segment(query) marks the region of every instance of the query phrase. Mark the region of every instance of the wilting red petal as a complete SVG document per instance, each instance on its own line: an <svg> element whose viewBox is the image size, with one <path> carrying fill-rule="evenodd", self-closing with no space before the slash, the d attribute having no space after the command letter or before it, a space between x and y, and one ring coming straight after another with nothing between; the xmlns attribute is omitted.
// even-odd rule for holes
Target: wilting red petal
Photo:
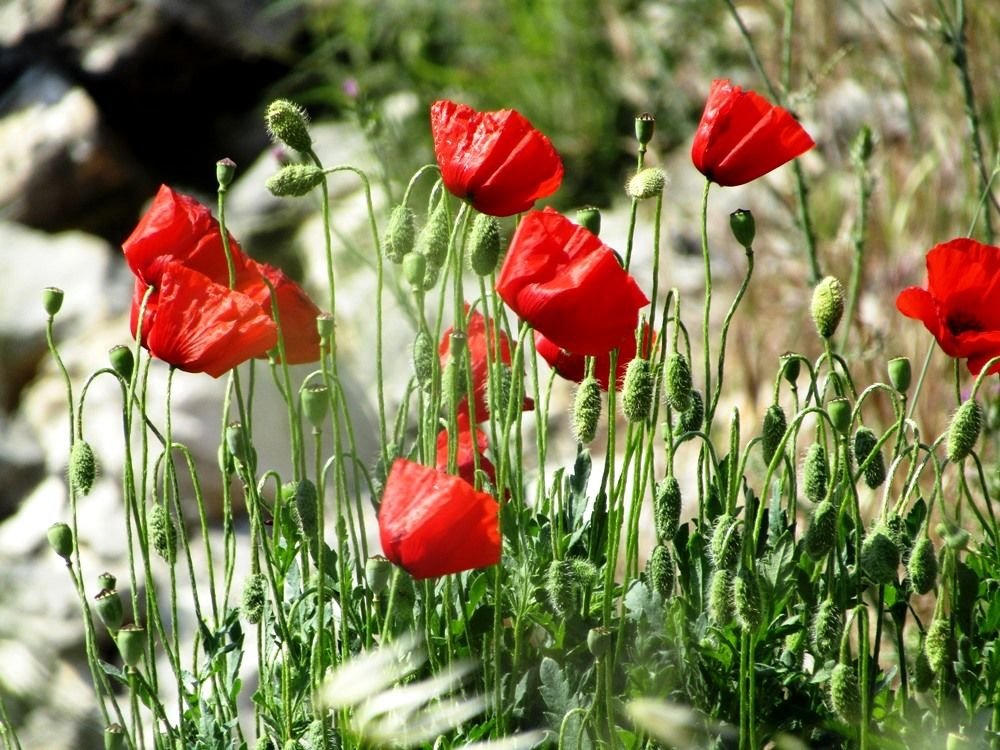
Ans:
<svg viewBox="0 0 1000 750"><path fill-rule="evenodd" d="M807 151L815 145L812 139L791 114L782 108L771 104L755 92L742 90L727 80L718 79L713 82L700 123L694 137L691 154L694 166L709 179L724 187L745 184L773 170Z"/></svg>
<svg viewBox="0 0 1000 750"><path fill-rule="evenodd" d="M559 347L540 333L535 332L535 348L537 353L564 379L579 383L585 378L585 356L571 353ZM615 383L620 386L630 361L636 357L636 346L634 334L630 334L623 339L618 348ZM594 375L603 391L607 391L609 386L611 364L610 351L595 358ZM644 322L644 356L649 356L655 338L648 324Z"/></svg>
<svg viewBox="0 0 1000 750"><path fill-rule="evenodd" d="M436 156L445 186L456 196L467 200L480 212L495 216L508 216L528 210L536 201L555 192L561 183L563 168L558 155L547 138L533 127L524 117L514 110L479 112L465 105L441 99L431 106L431 124Z"/></svg>
<svg viewBox="0 0 1000 750"><path fill-rule="evenodd" d="M574 354L601 356L619 345L637 326L639 309L649 302L633 278L622 268L612 250L589 231L573 223L551 208L528 213L521 222L514 236L496 285L497 292L515 313L558 346Z"/></svg>
<svg viewBox="0 0 1000 750"><path fill-rule="evenodd" d="M155 357L188 372L203 372L218 377L244 361L262 354L276 344L277 333L275 324L253 300L174 261L163 265L158 288L153 294L143 322L142 343ZM132 312L133 334L144 289L141 281L137 280Z"/></svg>
<svg viewBox="0 0 1000 750"><path fill-rule="evenodd" d="M1000 354L1000 307L996 302L1000 297L1000 249L966 238L960 238L934 246L926 255L927 289L912 287L903 290L896 299L897 309L905 316L920 320L935 338L945 353L956 358L966 358L969 371L977 375L990 359ZM990 368L991 373L1000 372L1000 363Z"/></svg>
<svg viewBox="0 0 1000 750"><path fill-rule="evenodd" d="M291 364L299 364L317 361L320 357L320 340L316 320L322 312L312 301L300 286L289 278L280 270L267 264L250 261L263 278L267 279L273 288L276 296L281 330L287 362ZM270 290L265 283L254 285L252 293L249 289L245 292L257 301L268 314L272 314L270 295Z"/></svg>
<svg viewBox="0 0 1000 750"><path fill-rule="evenodd" d="M495 483L495 469L491 462L484 456L488 446L488 439L486 433L477 427L471 429L468 414L460 411L457 416L457 475L470 484L475 485L475 463L477 453L479 457L479 468ZM436 449L436 468L443 472L448 472L448 430L441 430L437 436Z"/></svg>
<svg viewBox="0 0 1000 750"><path fill-rule="evenodd" d="M394 462L387 479L378 516L381 543L384 555L417 579L434 577L497 564L501 556L501 539L499 527L499 505L490 495L477 491L465 480L401 458Z"/></svg>

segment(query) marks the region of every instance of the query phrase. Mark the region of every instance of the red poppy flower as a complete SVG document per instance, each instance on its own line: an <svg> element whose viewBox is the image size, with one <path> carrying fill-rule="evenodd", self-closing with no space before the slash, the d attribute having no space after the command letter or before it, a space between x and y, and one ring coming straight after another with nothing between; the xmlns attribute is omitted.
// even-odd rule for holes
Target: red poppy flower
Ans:
<svg viewBox="0 0 1000 750"><path fill-rule="evenodd" d="M154 289L148 300L142 325L142 343L152 355L181 369L193 372L206 372L217 377L249 358L263 356L277 344L277 326L272 318L271 293L265 278L275 289L288 363L310 362L319 358L319 339L314 320L320 311L298 286L277 269L247 258L231 235L229 239L235 282L230 289L229 272L219 226L207 207L162 185L153 203L122 247L136 279L131 316L132 333L136 334L142 301L149 286Z"/></svg>
<svg viewBox="0 0 1000 750"><path fill-rule="evenodd" d="M561 184L564 166L549 140L515 110L479 112L465 105L441 99L431 106L431 125L436 156L444 184L451 193L470 202L477 211L494 216L509 216L528 210L536 201L555 192Z"/></svg>
<svg viewBox="0 0 1000 750"><path fill-rule="evenodd" d="M383 554L418 580L493 565L500 561L502 547L499 525L499 505L490 495L477 491L465 480L401 458L394 462L387 479L378 516L378 520Z"/></svg>
<svg viewBox="0 0 1000 750"><path fill-rule="evenodd" d="M903 290L897 297L896 306L905 316L920 320L935 338L944 352L953 358L967 358L968 371L977 376L988 360L1000 354L1000 272L1000 248L986 245L971 239L959 238L935 246L926 254L927 288L911 287ZM990 367L990 374L1000 372L1000 363Z"/></svg>
<svg viewBox="0 0 1000 750"><path fill-rule="evenodd" d="M711 181L723 186L742 185L758 178L802 154L814 146L814 141L789 112L772 104L753 91L745 91L726 80L716 79L712 84L702 117L694 137L691 154L694 166Z"/></svg>
<svg viewBox="0 0 1000 750"><path fill-rule="evenodd" d="M488 395L489 361L499 355L500 362L510 368L512 360L509 337L501 330L498 340L494 343L495 326L492 320L487 324L487 319L479 311L473 311L467 320L466 337L474 399L473 406L476 423L489 419ZM450 351L451 334L455 328L450 327L443 332L439 345L439 357L442 370L447 365ZM458 414L468 413L468 398L463 396L458 405ZM533 408L533 401L529 398L525 398L522 409L529 410ZM467 303L465 309L468 314L469 307Z"/></svg>
<svg viewBox="0 0 1000 750"><path fill-rule="evenodd" d="M496 284L497 292L514 312L557 346L577 355L605 355L633 333L638 323L638 310L649 302L633 278L623 269L612 250L591 232L573 223L551 208L528 213L518 226Z"/></svg>
<svg viewBox="0 0 1000 750"><path fill-rule="evenodd" d="M585 378L585 357L571 353L559 347L540 333L535 332L535 348L537 353L564 379L579 383ZM615 384L620 386L629 363L636 355L636 342L634 331L624 338L618 347L618 356L615 373ZM609 386L611 362L610 364L610 351L595 358L594 375L603 391L607 391ZM648 324L644 322L643 335L645 343L644 354L648 357L655 339Z"/></svg>
<svg viewBox="0 0 1000 750"><path fill-rule="evenodd" d="M479 468L495 483L495 469L491 462L484 456L488 446L488 439L486 433L477 427L471 428L467 412L459 412L457 416L457 475L474 486L475 482L475 461L478 453ZM436 449L436 468L444 473L448 471L448 430L441 430L437 436Z"/></svg>

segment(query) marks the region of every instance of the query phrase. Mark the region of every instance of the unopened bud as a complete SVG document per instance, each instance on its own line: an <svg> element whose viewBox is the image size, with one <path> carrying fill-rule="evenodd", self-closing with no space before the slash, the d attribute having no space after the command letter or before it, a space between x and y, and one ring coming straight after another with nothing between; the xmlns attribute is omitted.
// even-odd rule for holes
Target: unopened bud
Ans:
<svg viewBox="0 0 1000 750"><path fill-rule="evenodd" d="M566 618L575 613L578 605L576 590L577 578L575 568L571 560L552 560L548 568L545 587L551 607L558 616Z"/></svg>
<svg viewBox="0 0 1000 750"><path fill-rule="evenodd" d="M865 480L868 486L873 489L879 487L886 479L886 468L881 451L876 451L877 438L872 430L866 427L859 427L854 436L854 454L855 460L859 466L868 460L864 473Z"/></svg>
<svg viewBox="0 0 1000 750"><path fill-rule="evenodd" d="M862 543L860 559L860 568L863 575L870 582L877 585L892 583L895 579L900 560L899 549L883 528L876 528L867 535Z"/></svg>
<svg viewBox="0 0 1000 750"><path fill-rule="evenodd" d="M622 389L622 410L626 420L632 423L644 422L649 416L652 406L654 386L653 366L650 361L641 357L636 357L629 363L624 377Z"/></svg>
<svg viewBox="0 0 1000 750"><path fill-rule="evenodd" d="M816 656L821 659L826 656L833 653L839 645L843 629L843 618L840 610L831 599L825 599L819 607L813 620L811 631L811 644Z"/></svg>
<svg viewBox="0 0 1000 750"><path fill-rule="evenodd" d="M651 167L642 170L633 176L627 184L626 189L628 196L634 200L645 200L662 194L667 181L665 172L661 168Z"/></svg>
<svg viewBox="0 0 1000 750"><path fill-rule="evenodd" d="M849 432L852 419L852 408L850 402L845 398L836 398L827 403L826 410L835 429L843 435L847 436Z"/></svg>
<svg viewBox="0 0 1000 750"><path fill-rule="evenodd" d="M809 446L805 457L803 467L803 480L805 496L811 503L818 504L826 497L829 479L829 468L827 462L826 450L822 444L817 442Z"/></svg>
<svg viewBox="0 0 1000 750"><path fill-rule="evenodd" d="M836 713L844 721L853 724L860 719L861 698L857 674L855 669L851 665L839 662L832 670L829 684L831 705Z"/></svg>
<svg viewBox="0 0 1000 750"><path fill-rule="evenodd" d="M591 376L585 378L579 385L575 394L573 410L573 430L579 442L588 444L595 439L601 411L602 401L600 386L596 378Z"/></svg>
<svg viewBox="0 0 1000 750"><path fill-rule="evenodd" d="M742 535L736 518L729 514L722 514L716 519L713 529L710 545L710 549L713 565L717 568L734 569L738 563L742 545Z"/></svg>
<svg viewBox="0 0 1000 750"><path fill-rule="evenodd" d="M387 259L394 263L401 263L404 257L413 250L416 235L415 222L415 214L408 206L400 204L394 207L391 212L383 244L383 251Z"/></svg>
<svg viewBox="0 0 1000 750"><path fill-rule="evenodd" d="M663 544L658 544L653 550L647 565L647 573L653 588L658 594L665 599L669 598L672 594L676 575L676 570L674 560L669 548Z"/></svg>
<svg viewBox="0 0 1000 750"><path fill-rule="evenodd" d="M926 633L924 647L928 661L935 674L941 674L953 661L950 623L946 616L939 616L933 620Z"/></svg>
<svg viewBox="0 0 1000 750"><path fill-rule="evenodd" d="M427 259L421 254L417 252L412 252L403 257L402 264L401 263L403 276L414 292L421 291L425 291L425 278L427 270Z"/></svg>
<svg viewBox="0 0 1000 750"><path fill-rule="evenodd" d="M791 352L787 352L780 356L779 360L783 375L785 379L790 385L795 386L801 370L801 358L797 355Z"/></svg>
<svg viewBox="0 0 1000 750"><path fill-rule="evenodd" d="M831 501L824 500L819 503L814 511L809 525L804 536L803 544L805 552L814 560L818 560L832 550L836 541L836 526L838 511Z"/></svg>
<svg viewBox="0 0 1000 750"><path fill-rule="evenodd" d="M863 125L858 132L851 146L850 154L851 160L855 168L862 168L867 163L871 156L873 151L874 143L873 133L871 127L867 125Z"/></svg>
<svg viewBox="0 0 1000 750"><path fill-rule="evenodd" d="M978 439L983 421L983 410L978 401L973 398L964 402L955 413L951 421L948 431L946 451L948 460L953 463L959 462L971 453Z"/></svg>
<svg viewBox="0 0 1000 750"><path fill-rule="evenodd" d="M677 480L673 475L669 475L658 484L655 491L653 509L656 537L660 544L666 544L677 534L682 505L682 500L680 486Z"/></svg>
<svg viewBox="0 0 1000 750"><path fill-rule="evenodd" d="M443 266L447 256L450 232L448 217L447 204L445 198L441 197L436 204L427 219L425 224L417 236L415 247L415 251L425 258L428 266L436 268Z"/></svg>
<svg viewBox="0 0 1000 750"><path fill-rule="evenodd" d="M78 439L73 444L70 454L68 469L69 485L79 494L85 496L90 493L95 481L97 470L97 464L93 450L88 442L82 439Z"/></svg>
<svg viewBox="0 0 1000 750"><path fill-rule="evenodd" d="M744 570L734 579L732 592L734 613L738 622L743 630L750 632L756 631L762 623L762 609L760 588L755 575L750 571Z"/></svg>
<svg viewBox="0 0 1000 750"><path fill-rule="evenodd" d="M907 562L907 570L913 590L918 594L925 594L935 587L938 570L937 556L932 541L926 536L921 536L914 546Z"/></svg>
<svg viewBox="0 0 1000 750"><path fill-rule="evenodd" d="M779 404L775 403L768 408L763 419L762 434L762 451L765 464L770 465L781 443L787 428L787 420L784 410Z"/></svg>
<svg viewBox="0 0 1000 750"><path fill-rule="evenodd" d="M737 209L730 214L730 227L734 237L741 246L747 249L751 248L755 238L755 232L756 230L754 217L751 211L747 209Z"/></svg>
<svg viewBox="0 0 1000 750"><path fill-rule="evenodd" d="M677 422L678 429L681 433L698 431L702 428L704 417L704 405L703 398L700 391L696 390L692 390L690 394L691 398L688 408L680 413Z"/></svg>
<svg viewBox="0 0 1000 750"><path fill-rule="evenodd" d="M272 139L276 142L280 142L301 153L309 153L312 148L312 141L308 128L308 117L303 109L289 100L280 99L272 102L267 108L265 114L266 127Z"/></svg>
<svg viewBox="0 0 1000 750"><path fill-rule="evenodd" d="M325 178L325 173L321 168L310 164L292 164L282 168L265 181L265 186L275 197L301 197L306 195L322 183Z"/></svg>
<svg viewBox="0 0 1000 750"><path fill-rule="evenodd" d="M153 548L162 559L171 564L176 561L177 532L172 517L164 505L159 503L154 503L149 512L148 522L150 542Z"/></svg>
<svg viewBox="0 0 1000 750"><path fill-rule="evenodd" d="M241 464L244 468L250 468L256 464L256 451L250 443L249 438L240 422L232 422L225 428L225 438L228 450L235 460Z"/></svg>
<svg viewBox="0 0 1000 750"><path fill-rule="evenodd" d="M260 572L249 575L244 585L240 612L249 624L256 624L260 622L267 602L266 577Z"/></svg>
<svg viewBox="0 0 1000 750"><path fill-rule="evenodd" d="M683 412L691 406L692 392L692 376L690 366L685 356L677 351L668 356L665 365L665 377L664 386L666 400L671 407L679 412ZM700 418L698 426L700 427Z"/></svg>
<svg viewBox="0 0 1000 750"><path fill-rule="evenodd" d="M318 527L318 491L315 484L310 479L303 479L293 483L293 493L292 497L295 510L296 520L304 539L311 539L315 537Z"/></svg>
<svg viewBox="0 0 1000 750"><path fill-rule="evenodd" d="M495 271L500 257L501 247L500 224L495 217L484 214L478 214L474 219L468 242L468 256L469 264L474 273L480 276L487 276Z"/></svg>
<svg viewBox="0 0 1000 750"><path fill-rule="evenodd" d="M828 338L833 336L839 324L844 311L845 299L845 291L840 281L832 276L827 276L818 283L813 292L811 307L811 314L817 331L821 338Z"/></svg>
<svg viewBox="0 0 1000 750"><path fill-rule="evenodd" d="M713 624L720 627L729 624L733 616L732 595L732 587L734 575L729 569L717 568L710 577L707 610L709 621Z"/></svg>

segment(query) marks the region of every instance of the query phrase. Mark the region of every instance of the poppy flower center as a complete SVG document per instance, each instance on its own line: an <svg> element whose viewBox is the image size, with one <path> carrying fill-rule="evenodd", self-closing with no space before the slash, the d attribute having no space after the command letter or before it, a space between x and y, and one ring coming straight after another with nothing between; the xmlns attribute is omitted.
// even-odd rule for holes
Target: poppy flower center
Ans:
<svg viewBox="0 0 1000 750"><path fill-rule="evenodd" d="M974 331L982 331L983 327L980 321L976 320L972 315L962 312L957 312L947 315L945 322L950 333L954 336L958 336L965 332Z"/></svg>

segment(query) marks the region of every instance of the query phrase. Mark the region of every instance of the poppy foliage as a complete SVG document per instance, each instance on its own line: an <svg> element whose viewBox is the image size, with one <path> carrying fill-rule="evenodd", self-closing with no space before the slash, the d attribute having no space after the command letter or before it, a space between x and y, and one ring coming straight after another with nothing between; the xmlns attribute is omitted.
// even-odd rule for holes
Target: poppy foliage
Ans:
<svg viewBox="0 0 1000 750"><path fill-rule="evenodd" d="M983 244L972 239L958 238L936 245L926 254L927 288L911 287L903 290L897 297L896 306L903 315L922 321L945 353L954 358L964 358L971 373L979 374L990 358L1000 355L1000 307L996 304L1000 295L1000 248ZM999 363L991 366L990 373L1000 372Z"/></svg>
<svg viewBox="0 0 1000 750"><path fill-rule="evenodd" d="M500 217L513 215L530 209L535 201L553 194L561 184L563 173L562 162L550 141L516 110L479 112L466 105L440 99L432 105L430 116L435 153L444 184L452 194L469 202L478 212Z"/></svg>
<svg viewBox="0 0 1000 750"><path fill-rule="evenodd" d="M704 111L694 137L691 153L694 166L711 181L723 186L735 186L751 182L804 153L814 146L814 141L788 111L770 103L754 91L744 90L727 80L717 79L712 83Z"/></svg>
<svg viewBox="0 0 1000 750"><path fill-rule="evenodd" d="M380 538L384 556L417 579L429 578L497 564L501 556L502 544L499 526L499 505L490 495L478 491L464 479L399 457L393 464L387 479L378 516Z"/></svg>
<svg viewBox="0 0 1000 750"><path fill-rule="evenodd" d="M586 372L585 366L586 360L584 356L571 353L561 348L536 331L535 336L535 350L562 378L579 383L584 379ZM630 362L635 358L637 350L635 332L631 332L615 347L618 351L614 381L617 388L621 383ZM608 391L611 372L611 350L595 358L594 375L603 391ZM643 323L644 356L648 357L655 337L650 330L648 323Z"/></svg>
<svg viewBox="0 0 1000 750"><path fill-rule="evenodd" d="M136 277L131 313L132 335L137 333L141 316L141 343L155 357L185 371L202 372L218 377L249 358L263 356L278 344L278 328L272 314L272 287L284 336L285 357L291 365L319 359L319 338L314 320L321 312L298 285L276 268L247 258L231 235L229 241L233 270L232 286L220 228L206 206L163 185L151 205L123 245L126 260Z"/></svg>
<svg viewBox="0 0 1000 750"><path fill-rule="evenodd" d="M555 345L573 354L603 356L634 334L638 321L638 310L649 302L636 282L622 267L613 251L594 234L550 208L528 213L519 224L498 277L496 287L498 294L514 312Z"/></svg>

